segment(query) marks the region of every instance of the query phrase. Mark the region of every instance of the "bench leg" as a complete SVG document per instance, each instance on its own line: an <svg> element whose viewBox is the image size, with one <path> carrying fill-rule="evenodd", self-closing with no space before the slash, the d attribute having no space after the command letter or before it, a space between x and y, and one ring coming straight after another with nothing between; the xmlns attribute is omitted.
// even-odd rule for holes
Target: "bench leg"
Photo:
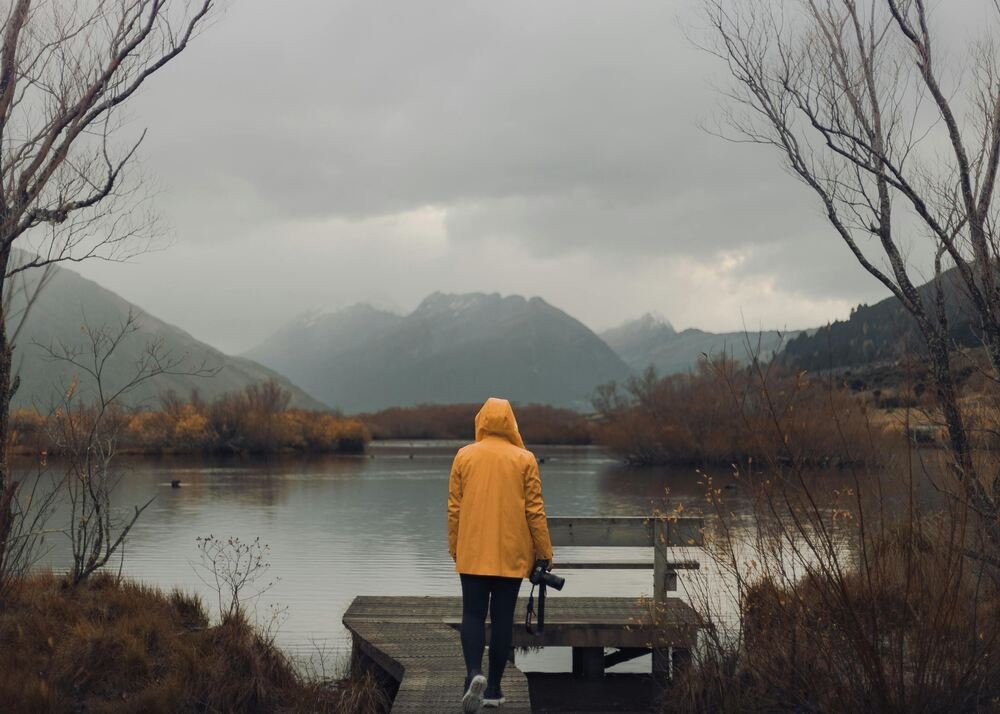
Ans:
<svg viewBox="0 0 1000 714"><path fill-rule="evenodd" d="M669 681L670 675L670 667L671 661L669 648L654 648L652 651L652 673L655 679L660 683L665 684Z"/></svg>
<svg viewBox="0 0 1000 714"><path fill-rule="evenodd" d="M573 647L572 654L573 674L586 679L601 679L604 675L604 647Z"/></svg>
<svg viewBox="0 0 1000 714"><path fill-rule="evenodd" d="M690 668L692 660L691 652L689 649L676 647L671 649L671 679L675 680L684 672Z"/></svg>

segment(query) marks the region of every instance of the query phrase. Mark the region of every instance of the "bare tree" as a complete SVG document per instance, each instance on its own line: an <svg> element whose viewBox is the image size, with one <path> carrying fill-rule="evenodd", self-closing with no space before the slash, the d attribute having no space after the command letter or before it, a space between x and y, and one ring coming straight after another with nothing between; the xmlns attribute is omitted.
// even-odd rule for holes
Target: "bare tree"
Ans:
<svg viewBox="0 0 1000 714"><path fill-rule="evenodd" d="M766 0L751 3L703 0L710 29L704 47L724 61L733 81L725 88L724 136L777 149L791 173L817 194L829 223L860 264L898 299L912 317L927 348L942 417L948 432L955 470L970 503L981 518L993 547L1000 546L1000 475L977 473L951 360L943 273L954 266L959 288L967 298L996 379L1000 377L1000 285L997 278L998 240L997 172L1000 165L1000 47L995 39L1000 25L1000 1L981 0L981 13L989 18L980 41L971 45L959 65L946 66L939 30L925 0ZM923 296L917 288L922 268L907 257L914 238L926 241L926 271L933 271L933 290Z"/></svg>
<svg viewBox="0 0 1000 714"><path fill-rule="evenodd" d="M143 185L133 168L141 137L119 141L123 125L120 110L147 80L183 51L213 13L218 0L88 0L80 3L57 0L6 0L0 3L3 24L0 33L0 295L8 295L7 284L20 273L67 261L82 261L90 258L121 259L142 248L153 228L149 216L135 209ZM11 472L7 452L10 400L17 386L13 371L14 346L5 303L0 306L0 510L0 566L4 565L9 533L16 515L10 510L18 486ZM16 258L18 248L28 255L23 261Z"/></svg>
<svg viewBox="0 0 1000 714"><path fill-rule="evenodd" d="M137 318L131 313L118 327L83 328L88 342L83 346L52 345L43 347L48 359L70 364L78 374L64 390L62 404L55 410L50 437L54 447L64 456L67 470L65 485L71 512L67 531L72 545L73 565L71 580L76 585L107 563L123 544L128 534L152 499L123 515L112 506L112 494L120 478L114 464L119 439L128 423L128 415L122 402L123 398L142 384L164 375L211 376L215 371L202 366L193 370L182 369L184 358L173 356L165 350L162 341L149 342L135 361L131 373L114 384L108 378L108 365L117 350L140 330ZM87 378L96 396L92 402L80 399L80 376Z"/></svg>

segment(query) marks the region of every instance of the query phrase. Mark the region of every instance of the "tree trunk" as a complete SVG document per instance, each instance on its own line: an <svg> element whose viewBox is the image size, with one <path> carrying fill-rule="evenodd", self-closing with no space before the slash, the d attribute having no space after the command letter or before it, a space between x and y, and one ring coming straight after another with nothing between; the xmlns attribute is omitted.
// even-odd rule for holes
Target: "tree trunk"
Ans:
<svg viewBox="0 0 1000 714"><path fill-rule="evenodd" d="M14 523L13 501L17 486L12 477L9 462L9 408L12 396L11 389L12 384L13 346L9 344L6 320L7 316L0 298L0 583L5 582L9 565L8 559L8 542ZM5 287L7 269L10 253L8 249L0 252L0 297Z"/></svg>
<svg viewBox="0 0 1000 714"><path fill-rule="evenodd" d="M947 343L935 335L926 340L931 359L938 403L940 404L948 433L950 446L958 468L962 473L962 479L975 478L975 469L972 459L968 436L958 402L958 392L951 369L949 352Z"/></svg>
<svg viewBox="0 0 1000 714"><path fill-rule="evenodd" d="M928 341L936 384L936 395L943 414L949 438L949 444L958 478L962 485L969 505L983 520L985 538L992 548L1000 548L1000 510L995 487L990 494L980 480L972 458L972 449L958 401L958 393L951 370L947 342L936 338Z"/></svg>

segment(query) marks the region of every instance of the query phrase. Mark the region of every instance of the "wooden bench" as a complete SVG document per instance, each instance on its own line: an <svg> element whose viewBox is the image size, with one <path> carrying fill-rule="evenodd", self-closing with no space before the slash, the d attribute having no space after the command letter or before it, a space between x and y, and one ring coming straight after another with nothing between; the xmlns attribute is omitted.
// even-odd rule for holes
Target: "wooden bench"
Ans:
<svg viewBox="0 0 1000 714"><path fill-rule="evenodd" d="M680 547L700 547L704 546L703 521L700 517L658 517L550 517L548 521L553 547L647 547L653 549L653 560L591 561L556 561L556 569L652 569L654 589L650 609L652 633L645 624L637 626L635 632L649 638L642 644L605 645L618 647L618 651L607 655L603 651L604 647L581 646L573 648L573 672L588 679L603 676L604 668L652 652L654 675L665 676L688 664L702 621L687 604L668 594L678 589L678 571L700 569L698 560L669 560L670 549ZM559 607L561 599L552 599L550 609Z"/></svg>

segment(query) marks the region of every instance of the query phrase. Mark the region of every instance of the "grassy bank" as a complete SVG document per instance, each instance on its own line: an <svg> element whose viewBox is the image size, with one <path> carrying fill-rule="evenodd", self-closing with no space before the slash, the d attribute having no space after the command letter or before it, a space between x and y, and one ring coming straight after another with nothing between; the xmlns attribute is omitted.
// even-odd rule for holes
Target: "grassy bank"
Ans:
<svg viewBox="0 0 1000 714"><path fill-rule="evenodd" d="M57 575L42 573L25 578L12 589L0 612L0 701L4 712L100 712L105 713L252 712L385 712L386 700L370 673L355 673L334 683L303 677L277 646L239 614L213 626L200 600L176 591L169 593L102 574L72 589Z"/></svg>

